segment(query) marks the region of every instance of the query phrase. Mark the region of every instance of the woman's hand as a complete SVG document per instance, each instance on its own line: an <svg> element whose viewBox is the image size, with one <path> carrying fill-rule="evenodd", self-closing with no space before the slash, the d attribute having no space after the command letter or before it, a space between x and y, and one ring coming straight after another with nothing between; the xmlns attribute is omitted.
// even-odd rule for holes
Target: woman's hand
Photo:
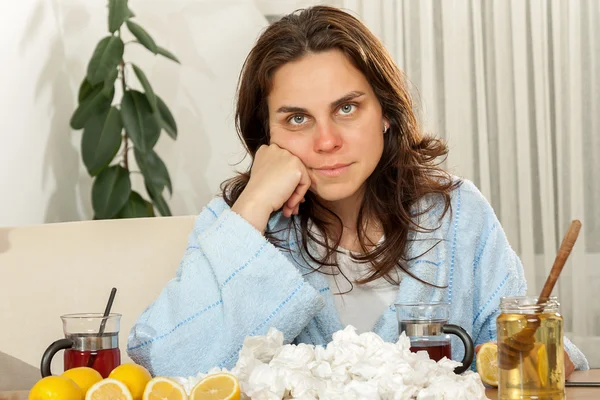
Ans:
<svg viewBox="0 0 600 400"><path fill-rule="evenodd" d="M568 379L570 376L575 370L575 366L571 359L570 358L567 352L565 350L564 354L565 374L565 379Z"/></svg>
<svg viewBox="0 0 600 400"><path fill-rule="evenodd" d="M565 350L564 353L564 361L565 379L568 379L570 376L575 370L575 366L573 362L571 360L567 352ZM481 344L477 346L476 346L475 350L476 354L478 353L482 345ZM495 341L492 343L496 343Z"/></svg>
<svg viewBox="0 0 600 400"><path fill-rule="evenodd" d="M288 151L274 144L268 146L264 145L259 148L255 156L248 184L231 209L240 215L260 231L264 232L271 213L283 208L283 214L287 217L298 213L299 206L311 185L310 177L306 168L300 159Z"/></svg>

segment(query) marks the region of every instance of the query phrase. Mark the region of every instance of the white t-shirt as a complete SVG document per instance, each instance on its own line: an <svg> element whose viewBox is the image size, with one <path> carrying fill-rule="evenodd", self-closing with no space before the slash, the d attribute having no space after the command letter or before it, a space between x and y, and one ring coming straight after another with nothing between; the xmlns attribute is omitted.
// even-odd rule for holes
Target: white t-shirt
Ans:
<svg viewBox="0 0 600 400"><path fill-rule="evenodd" d="M339 268L348 279L343 276L337 268L332 268L329 272L335 275L326 274L330 289L334 296L334 301L343 326L351 325L357 328L358 333L371 331L379 318L386 309L395 302L398 290L397 286L382 278L359 286L355 281L368 276L370 269L369 264L359 263L353 260L348 250L338 249L342 252L337 254ZM352 286L348 281L352 281Z"/></svg>

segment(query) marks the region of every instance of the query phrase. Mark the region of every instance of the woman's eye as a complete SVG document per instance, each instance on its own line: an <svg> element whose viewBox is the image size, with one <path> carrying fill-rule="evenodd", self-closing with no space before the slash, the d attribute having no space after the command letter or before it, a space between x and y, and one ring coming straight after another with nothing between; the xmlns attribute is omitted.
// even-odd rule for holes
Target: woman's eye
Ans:
<svg viewBox="0 0 600 400"><path fill-rule="evenodd" d="M295 115L290 118L290 123L293 125L300 125L306 122L306 117L303 115Z"/></svg>
<svg viewBox="0 0 600 400"><path fill-rule="evenodd" d="M342 114L346 114L346 115L350 114L355 111L356 106L353 104L344 104L346 105L342 105L339 110Z"/></svg>

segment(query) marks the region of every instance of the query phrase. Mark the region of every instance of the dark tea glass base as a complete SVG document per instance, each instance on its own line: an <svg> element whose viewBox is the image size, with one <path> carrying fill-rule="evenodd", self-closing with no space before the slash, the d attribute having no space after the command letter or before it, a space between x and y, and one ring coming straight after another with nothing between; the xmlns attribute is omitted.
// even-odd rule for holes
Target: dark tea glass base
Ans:
<svg viewBox="0 0 600 400"><path fill-rule="evenodd" d="M446 341L411 341L410 352L427 351L431 360L440 361L444 356L451 360L451 346L450 342Z"/></svg>
<svg viewBox="0 0 600 400"><path fill-rule="evenodd" d="M94 356L95 358L91 367L100 373L103 378L107 378L111 371L115 368L120 365L121 359L120 351L117 347L113 349L109 349L94 351L84 351L69 349L65 350L64 355L64 368L65 370L77 367L87 367L90 357Z"/></svg>

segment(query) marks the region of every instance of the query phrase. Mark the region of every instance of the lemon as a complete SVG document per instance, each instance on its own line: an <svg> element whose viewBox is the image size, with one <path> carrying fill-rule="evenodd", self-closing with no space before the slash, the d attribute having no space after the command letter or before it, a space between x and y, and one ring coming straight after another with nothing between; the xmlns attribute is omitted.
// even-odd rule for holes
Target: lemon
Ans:
<svg viewBox="0 0 600 400"><path fill-rule="evenodd" d="M142 366L135 364L129 363L127 364L123 364L115 368L109 375L109 377L125 384L131 393L133 400L142 400L145 388L148 383L152 378L148 370Z"/></svg>
<svg viewBox="0 0 600 400"><path fill-rule="evenodd" d="M92 368L86 367L76 367L78 368L73 368L66 371L61 374L61 376L72 379L82 390L85 394L91 386L103 379L100 373Z"/></svg>
<svg viewBox="0 0 600 400"><path fill-rule="evenodd" d="M240 389L238 380L235 376L227 373L219 373L217 374L209 375L195 385L191 392L190 400L240 400Z"/></svg>
<svg viewBox="0 0 600 400"><path fill-rule="evenodd" d="M125 384L115 379L107 378L96 383L87 391L85 400L133 400L131 393Z"/></svg>
<svg viewBox="0 0 600 400"><path fill-rule="evenodd" d="M483 382L489 386L498 387L498 349L496 344L492 343L486 343L481 346L476 358L476 368Z"/></svg>
<svg viewBox="0 0 600 400"><path fill-rule="evenodd" d="M147 385L143 396L143 400L188 400L188 397L183 387L178 383L170 379L163 377L156 377L150 381Z"/></svg>
<svg viewBox="0 0 600 400"><path fill-rule="evenodd" d="M29 394L28 400L84 400L84 393L80 387L72 380L66 377L58 376L49 376L40 380L34 385Z"/></svg>
<svg viewBox="0 0 600 400"><path fill-rule="evenodd" d="M540 382L543 387L548 385L549 369L548 355L545 344L541 344L537 350L537 372L540 379Z"/></svg>

